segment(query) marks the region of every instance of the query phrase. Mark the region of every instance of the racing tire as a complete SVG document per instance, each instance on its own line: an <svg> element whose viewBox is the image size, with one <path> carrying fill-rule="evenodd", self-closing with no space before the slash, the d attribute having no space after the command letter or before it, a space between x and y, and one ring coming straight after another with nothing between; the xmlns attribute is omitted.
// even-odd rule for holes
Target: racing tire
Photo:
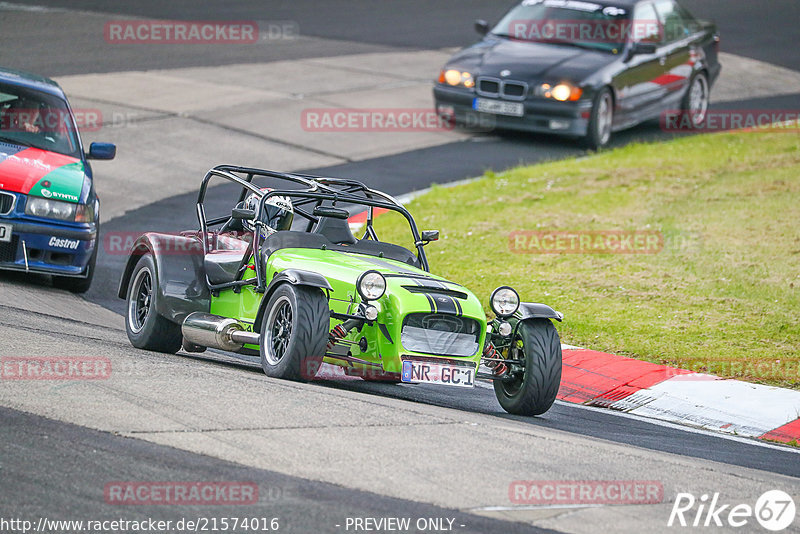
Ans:
<svg viewBox="0 0 800 534"><path fill-rule="evenodd" d="M131 344L138 348L153 351L174 354L180 350L183 340L180 325L170 321L157 312L158 293L157 289L158 283L154 260L151 254L144 254L139 260L133 270L128 288L126 303L126 331Z"/></svg>
<svg viewBox="0 0 800 534"><path fill-rule="evenodd" d="M525 370L507 381L497 380L493 382L496 397L505 411L512 414L529 416L540 415L548 411L556 399L560 384L562 369L562 352L559 335L553 323L547 319L532 319L521 322L511 346L517 345L524 355Z"/></svg>
<svg viewBox="0 0 800 534"><path fill-rule="evenodd" d="M330 313L327 299L320 289L288 284L283 284L273 292L267 304L260 331L260 352L262 368L269 377L300 381L309 381L315 378L325 354L330 324Z"/></svg>
<svg viewBox="0 0 800 534"><path fill-rule="evenodd" d="M612 94L608 88L604 88L598 92L593 101L587 132L586 136L582 140L582 145L587 149L596 151L602 148L608 144L611 138L612 133L614 110L614 102Z"/></svg>
<svg viewBox="0 0 800 534"><path fill-rule="evenodd" d="M57 288L69 291L73 293L80 294L87 292L90 289L95 272L98 250L97 243L92 254L85 270L86 274L86 278L81 278L58 276L53 276L53 286Z"/></svg>
<svg viewBox="0 0 800 534"><path fill-rule="evenodd" d="M708 115L708 111L710 104L710 91L708 79L705 73L699 72L693 76L690 82L681 104L681 119L680 124L691 130L695 130L701 128L704 124Z"/></svg>

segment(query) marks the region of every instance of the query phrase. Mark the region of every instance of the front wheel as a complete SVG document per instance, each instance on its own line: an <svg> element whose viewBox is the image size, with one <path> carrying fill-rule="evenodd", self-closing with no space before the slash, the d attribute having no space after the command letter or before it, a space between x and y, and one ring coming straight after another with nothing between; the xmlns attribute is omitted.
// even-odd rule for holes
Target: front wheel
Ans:
<svg viewBox="0 0 800 534"><path fill-rule="evenodd" d="M513 340L507 357L511 359L523 359L525 368L513 374L506 380L495 380L493 383L496 396L503 409L509 413L519 415L540 415L549 410L556 398L560 386L562 367L562 352L558 331L549 319L534 319L524 321L519 325L518 332Z"/></svg>
<svg viewBox="0 0 800 534"><path fill-rule="evenodd" d="M284 284L276 289L271 296L266 308L265 317L261 325L260 348L261 361L264 372L271 377L302 381L313 380L322 363L328 338L330 315L327 299L320 289Z"/></svg>
<svg viewBox="0 0 800 534"><path fill-rule="evenodd" d="M181 326L158 314L156 306L158 295L157 275L153 258L151 254L145 254L138 261L133 271L127 294L126 332L132 345L142 349L173 354L178 352L182 344Z"/></svg>
<svg viewBox="0 0 800 534"><path fill-rule="evenodd" d="M597 150L607 145L611 139L613 122L614 110L613 98L610 90L606 88L598 92L594 99L587 131L587 133L583 140L583 145L590 150Z"/></svg>
<svg viewBox="0 0 800 534"><path fill-rule="evenodd" d="M95 247L88 263L84 271L86 276L81 278L58 276L53 276L53 283L54 287L72 292L72 293L81 294L87 292L91 286L95 272L98 250L97 244Z"/></svg>

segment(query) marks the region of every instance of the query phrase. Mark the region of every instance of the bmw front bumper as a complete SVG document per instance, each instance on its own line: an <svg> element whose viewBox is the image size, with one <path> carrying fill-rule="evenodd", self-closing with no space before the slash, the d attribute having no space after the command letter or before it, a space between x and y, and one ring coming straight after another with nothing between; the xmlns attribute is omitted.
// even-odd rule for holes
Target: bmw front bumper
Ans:
<svg viewBox="0 0 800 534"><path fill-rule="evenodd" d="M527 99L521 102L525 113L520 117L475 111L475 98L484 98L468 90L440 85L434 85L434 96L437 113L446 118L453 118L457 124L470 130L484 131L499 130L511 130L555 134L574 137L584 137L587 133L591 110L591 101L568 102L559 102L547 100L535 100Z"/></svg>
<svg viewBox="0 0 800 534"><path fill-rule="evenodd" d="M16 209L5 215L0 215L0 270L9 270L51 274L63 276L84 277L86 268L95 249L97 233L95 224L68 223L57 221L49 222L25 216Z"/></svg>

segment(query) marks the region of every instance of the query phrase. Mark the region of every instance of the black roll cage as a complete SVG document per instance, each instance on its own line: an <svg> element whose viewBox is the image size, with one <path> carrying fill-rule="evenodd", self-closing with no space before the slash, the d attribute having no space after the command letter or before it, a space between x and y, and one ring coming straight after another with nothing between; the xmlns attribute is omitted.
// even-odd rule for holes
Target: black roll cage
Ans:
<svg viewBox="0 0 800 534"><path fill-rule="evenodd" d="M417 258L422 269L429 272L429 266L424 249L426 243L422 239L413 216L396 200L388 194L370 188L356 180L318 176L296 173L285 173L262 169L229 165L220 165L209 170L203 178L198 196L196 209L201 232L204 257L209 252L208 227L224 223L230 220L231 216L223 216L208 221L203 207L209 181L213 177L219 177L240 185L242 189L238 202L243 202L250 192L262 195L256 213L263 213L265 201L272 196L291 196L294 211L308 221L305 231L310 232L319 219L313 213L313 209L327 201L367 206L368 210L363 239L379 240L373 228L374 208L386 209L402 214L409 223L417 252ZM215 285L206 280L212 291L255 283L257 292L263 292L267 286L261 260L260 232L253 232L252 252L257 255L254 263L256 278L249 280L238 280L231 283ZM274 189L266 193L251 182L257 176L279 179L305 186L307 189ZM314 205L310 212L303 207Z"/></svg>

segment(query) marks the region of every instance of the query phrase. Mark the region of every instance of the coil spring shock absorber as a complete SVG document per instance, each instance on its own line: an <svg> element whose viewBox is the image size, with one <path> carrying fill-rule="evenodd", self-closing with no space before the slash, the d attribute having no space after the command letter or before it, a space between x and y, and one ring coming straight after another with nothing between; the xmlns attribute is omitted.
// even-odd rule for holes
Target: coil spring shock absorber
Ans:
<svg viewBox="0 0 800 534"><path fill-rule="evenodd" d="M332 350L338 341L342 339L347 335L348 331L340 324L335 326L329 333L329 339L327 345L327 350Z"/></svg>
<svg viewBox="0 0 800 534"><path fill-rule="evenodd" d="M508 372L508 368L506 364L500 361L495 361L503 358L502 355L496 350L492 343L489 343L485 346L483 356L489 359L485 363L486 366L493 370L493 374L498 377L504 375Z"/></svg>

